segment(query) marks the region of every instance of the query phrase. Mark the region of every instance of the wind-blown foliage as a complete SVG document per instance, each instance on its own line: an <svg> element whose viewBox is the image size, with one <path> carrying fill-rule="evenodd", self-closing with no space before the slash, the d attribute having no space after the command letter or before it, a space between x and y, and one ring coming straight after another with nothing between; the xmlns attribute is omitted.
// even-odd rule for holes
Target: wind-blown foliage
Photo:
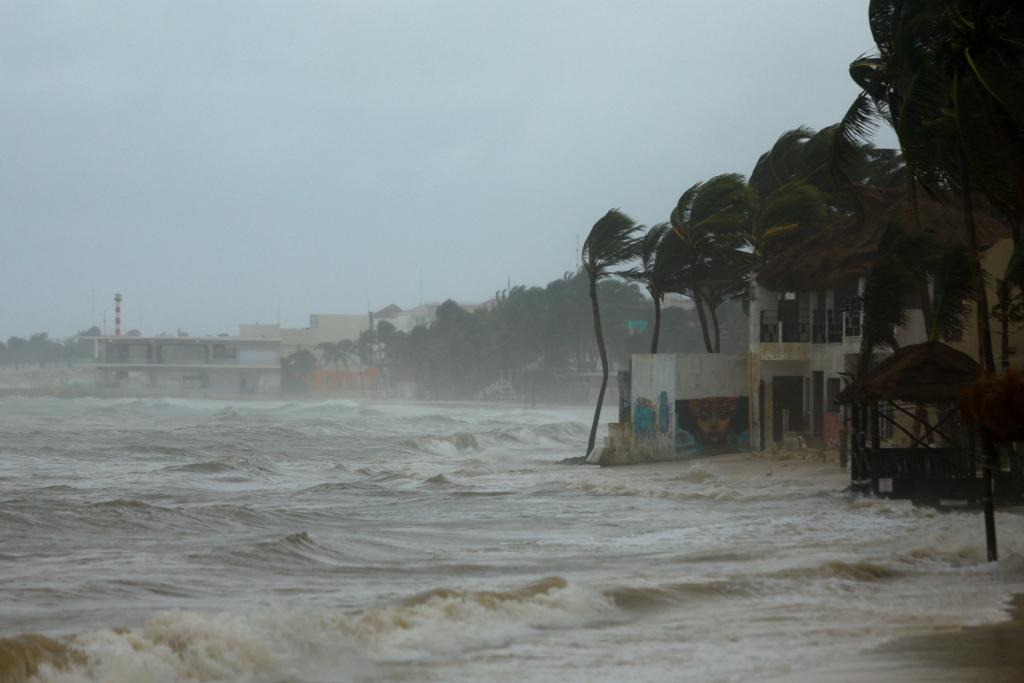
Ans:
<svg viewBox="0 0 1024 683"><path fill-rule="evenodd" d="M642 239L636 241L636 252L633 256L637 262L635 266L619 274L624 278L642 284L652 299L655 315L651 342L650 353L657 353L661 323L661 308L665 294L672 289L672 271L666 268L669 250L663 243L671 228L670 223L660 223L651 227Z"/></svg>
<svg viewBox="0 0 1024 683"><path fill-rule="evenodd" d="M601 410L607 387L609 370L607 354L604 342L597 292L597 284L600 279L612 274L612 269L633 258L638 251L637 246L636 231L643 229L628 216L617 209L612 209L593 225L584 243L581 255L582 259L582 267L588 276L595 334L601 363L602 381L598 397L586 452L590 454L594 448Z"/></svg>
<svg viewBox="0 0 1024 683"><path fill-rule="evenodd" d="M672 231L663 241L663 250L659 252L660 268L673 282L670 290L685 294L693 300L700 322L706 350L710 353L721 351L721 338L717 310L724 301L741 296L747 289L751 262L750 253L743 248L749 243L750 217L755 197L740 174L723 174L693 185L682 194L670 216Z"/></svg>

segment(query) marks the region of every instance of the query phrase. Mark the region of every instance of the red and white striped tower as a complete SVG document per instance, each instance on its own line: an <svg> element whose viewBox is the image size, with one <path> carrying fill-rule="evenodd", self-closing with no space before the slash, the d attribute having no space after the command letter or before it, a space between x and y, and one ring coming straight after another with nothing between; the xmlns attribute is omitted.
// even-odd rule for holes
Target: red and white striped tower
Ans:
<svg viewBox="0 0 1024 683"><path fill-rule="evenodd" d="M115 336L121 336L121 308L122 296L120 293L116 293L114 298L115 304Z"/></svg>

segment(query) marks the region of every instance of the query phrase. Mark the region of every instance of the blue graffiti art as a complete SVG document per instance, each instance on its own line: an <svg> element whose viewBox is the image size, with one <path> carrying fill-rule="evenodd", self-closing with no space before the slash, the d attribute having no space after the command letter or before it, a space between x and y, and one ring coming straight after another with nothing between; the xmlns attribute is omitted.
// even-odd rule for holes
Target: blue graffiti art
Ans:
<svg viewBox="0 0 1024 683"><path fill-rule="evenodd" d="M656 423L656 412L655 405L651 400L644 398L636 398L633 414L634 432L637 437L640 437L653 439L655 435Z"/></svg>
<svg viewBox="0 0 1024 683"><path fill-rule="evenodd" d="M658 403L658 431L665 435L668 432L670 424L670 411L668 397L666 391L662 391L659 396Z"/></svg>

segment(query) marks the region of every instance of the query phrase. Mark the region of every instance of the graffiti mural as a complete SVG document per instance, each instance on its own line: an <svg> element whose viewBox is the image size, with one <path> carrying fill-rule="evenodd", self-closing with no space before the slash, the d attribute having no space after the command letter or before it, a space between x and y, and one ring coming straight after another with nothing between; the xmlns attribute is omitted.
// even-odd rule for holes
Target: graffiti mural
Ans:
<svg viewBox="0 0 1024 683"><path fill-rule="evenodd" d="M699 454L725 453L750 450L749 435L748 398L731 396L680 400L676 402L677 426L675 449L678 453Z"/></svg>
<svg viewBox="0 0 1024 683"><path fill-rule="evenodd" d="M658 405L658 431L665 435L669 430L671 418L668 397L666 391L661 391L659 396Z"/></svg>
<svg viewBox="0 0 1024 683"><path fill-rule="evenodd" d="M637 437L653 439L655 435L656 425L656 406L650 399L642 398L637 398L634 405L633 414L634 433Z"/></svg>

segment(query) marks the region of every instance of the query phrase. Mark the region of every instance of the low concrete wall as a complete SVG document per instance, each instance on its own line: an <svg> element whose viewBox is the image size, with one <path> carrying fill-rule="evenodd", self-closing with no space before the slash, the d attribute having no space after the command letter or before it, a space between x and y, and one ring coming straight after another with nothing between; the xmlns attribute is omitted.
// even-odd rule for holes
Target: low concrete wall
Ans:
<svg viewBox="0 0 1024 683"><path fill-rule="evenodd" d="M592 455L591 461L604 465L616 465L681 459L701 455L749 450L747 354L639 354L632 357L631 380L631 423L610 423L605 447Z"/></svg>

